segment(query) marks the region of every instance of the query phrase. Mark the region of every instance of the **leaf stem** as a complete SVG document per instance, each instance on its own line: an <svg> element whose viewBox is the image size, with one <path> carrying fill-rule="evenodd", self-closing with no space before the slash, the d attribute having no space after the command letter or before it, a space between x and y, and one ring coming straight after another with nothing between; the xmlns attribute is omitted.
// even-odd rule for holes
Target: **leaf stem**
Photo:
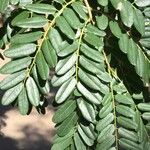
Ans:
<svg viewBox="0 0 150 150"><path fill-rule="evenodd" d="M94 23L92 13L92 11L90 10L92 10L88 2L88 0L84 0L84 2L87 8L89 16L89 18L92 23L93 25Z"/></svg>
<svg viewBox="0 0 150 150"><path fill-rule="evenodd" d="M110 87L112 98L113 109L114 119L115 133L116 150L120 149L118 147L118 134L117 121L116 112L115 99L113 89L113 84L111 81L110 86ZM102 52L104 56L108 71L110 77L114 76L116 78L117 77L116 72L113 71L109 63L106 55L104 51L104 49Z"/></svg>
<svg viewBox="0 0 150 150"><path fill-rule="evenodd" d="M27 68L27 72L26 76L24 80L24 84L25 83L28 77L29 77L33 67L34 67L36 60L36 58L38 54L41 50L42 45L47 36L47 35L49 31L53 26L54 25L56 20L63 12L66 7L74 2L76 0L71 0L71 1L67 3L62 7L60 11L57 12L52 21L50 21L47 27L47 28L44 33L43 37L40 41L38 45L38 48L31 64L29 68Z"/></svg>
<svg viewBox="0 0 150 150"><path fill-rule="evenodd" d="M113 71L109 63L106 55L103 49L103 53L105 60L108 70L109 75L111 76L111 75L115 78L121 83L122 83L121 79L118 77L117 73ZM111 82L110 86L113 99L113 103L114 113L115 116L114 116L116 119L116 114L115 101L113 91L112 83ZM147 131L143 122L143 120L141 117L140 120L141 120L143 125L144 125L144 129L147 137L149 142L150 140L150 138ZM140 113L136 105L134 103L134 106L137 112ZM115 118L115 126L117 130L117 122ZM118 150L118 144L116 139L116 147ZM116 136L118 139L118 133L117 131ZM127 91L127 87L126 89L127 93L130 94L128 90Z"/></svg>
<svg viewBox="0 0 150 150"><path fill-rule="evenodd" d="M87 25L90 21L90 19L88 19L85 23L81 31L81 32L78 42L79 43L78 48L76 52L78 60L76 62L76 79L78 82L78 75L79 61L79 57L80 53L79 55L80 49L80 47L82 43L82 40L84 33L85 30Z"/></svg>

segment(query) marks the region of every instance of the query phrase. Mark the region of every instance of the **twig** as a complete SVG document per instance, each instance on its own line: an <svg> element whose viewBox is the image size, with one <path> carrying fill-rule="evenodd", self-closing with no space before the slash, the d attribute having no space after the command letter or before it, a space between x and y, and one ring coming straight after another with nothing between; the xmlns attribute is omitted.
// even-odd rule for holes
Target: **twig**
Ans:
<svg viewBox="0 0 150 150"><path fill-rule="evenodd" d="M92 23L93 25L94 23L93 18L90 5L89 6L88 0L84 0L84 2L87 8L89 16L89 18Z"/></svg>

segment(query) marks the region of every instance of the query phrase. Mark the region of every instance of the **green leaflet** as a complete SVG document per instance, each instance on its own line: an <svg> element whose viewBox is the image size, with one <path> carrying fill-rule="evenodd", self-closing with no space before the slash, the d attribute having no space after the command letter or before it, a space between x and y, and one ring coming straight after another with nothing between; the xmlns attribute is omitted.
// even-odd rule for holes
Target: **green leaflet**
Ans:
<svg viewBox="0 0 150 150"><path fill-rule="evenodd" d="M108 92L110 93L107 93L104 97L102 101L103 106L104 106L110 103L112 99L112 93Z"/></svg>
<svg viewBox="0 0 150 150"><path fill-rule="evenodd" d="M42 53L42 51L41 51L39 52L38 53L36 59L37 68L41 78L44 80L47 80L49 75L49 68Z"/></svg>
<svg viewBox="0 0 150 150"><path fill-rule="evenodd" d="M100 144L97 145L96 150L107 149L111 148L115 141L115 137L116 136L112 135L108 137L107 140L106 140Z"/></svg>
<svg viewBox="0 0 150 150"><path fill-rule="evenodd" d="M94 90L97 90L103 93L104 94L108 93L109 91L108 87L100 82L100 80L96 77L90 74L85 72L81 69L79 69L78 74L81 81L90 88Z"/></svg>
<svg viewBox="0 0 150 150"><path fill-rule="evenodd" d="M125 53L129 52L128 51L129 45L129 38L127 34L122 34L122 35L119 40L119 46L121 51Z"/></svg>
<svg viewBox="0 0 150 150"><path fill-rule="evenodd" d="M117 105L116 107L116 111L120 114L124 116L133 118L135 115L135 111L131 108L127 106L121 105Z"/></svg>
<svg viewBox="0 0 150 150"><path fill-rule="evenodd" d="M108 104L105 104L102 108L99 113L99 117L102 118L106 117L113 109L113 107L112 102L108 102Z"/></svg>
<svg viewBox="0 0 150 150"><path fill-rule="evenodd" d="M63 148L63 150L69 146L70 144L71 146L72 141L72 137L69 137L64 139L60 142L55 143L52 147L51 150L62 150Z"/></svg>
<svg viewBox="0 0 150 150"><path fill-rule="evenodd" d="M53 0L56 2L62 4L64 3L64 0Z"/></svg>
<svg viewBox="0 0 150 150"><path fill-rule="evenodd" d="M95 117L96 119L96 116L94 108L90 103L86 102L87 101L81 98L80 97L77 101L78 106L83 116L87 121L92 122L96 122Z"/></svg>
<svg viewBox="0 0 150 150"><path fill-rule="evenodd" d="M128 129L135 129L136 130L138 126L135 121L132 120L124 117L117 117L117 122L122 126Z"/></svg>
<svg viewBox="0 0 150 150"><path fill-rule="evenodd" d="M78 119L78 116L76 112L71 113L68 117L69 118L67 118L62 122L57 131L57 133L59 136L63 136L67 135L76 124Z"/></svg>
<svg viewBox="0 0 150 150"><path fill-rule="evenodd" d="M142 52L140 50L138 51L138 55L136 69L137 74L139 74L139 76L144 77L146 75L148 78L148 74L149 66L147 69L147 63L146 65L147 62Z"/></svg>
<svg viewBox="0 0 150 150"><path fill-rule="evenodd" d="M123 148L133 150L142 150L140 146L141 145L139 145L136 143L130 140L123 138L122 137L119 141L119 145Z"/></svg>
<svg viewBox="0 0 150 150"><path fill-rule="evenodd" d="M36 82L39 89L42 94L47 95L49 93L50 89L49 80L46 80L44 83L43 80L40 79L38 74L37 71L36 66L34 66L32 70L33 77Z"/></svg>
<svg viewBox="0 0 150 150"><path fill-rule="evenodd" d="M144 38L140 40L140 42L143 47L150 48L150 42L149 38ZM146 35L145 34L145 36L146 36Z"/></svg>
<svg viewBox="0 0 150 150"><path fill-rule="evenodd" d="M32 0L20 0L19 6L22 6L23 7L27 5L28 4L30 4L34 1Z"/></svg>
<svg viewBox="0 0 150 150"><path fill-rule="evenodd" d="M5 50L4 54L6 57L13 58L18 58L31 55L32 54L36 51L36 45L34 44L18 44L20 45L15 45L10 48L6 50Z"/></svg>
<svg viewBox="0 0 150 150"><path fill-rule="evenodd" d="M100 90L99 83L100 81L94 76L89 74L85 72L81 69L79 69L78 73L80 80L84 83L89 87L95 90ZM96 78L95 82L93 79L93 78Z"/></svg>
<svg viewBox="0 0 150 150"><path fill-rule="evenodd" d="M87 89L79 82L77 84L78 91L79 90L86 99L90 101L89 102L93 103L97 105L99 105L101 103L99 99Z"/></svg>
<svg viewBox="0 0 150 150"><path fill-rule="evenodd" d="M104 30L107 28L108 24L108 18L104 15L103 14L100 16L96 16L96 22L99 29Z"/></svg>
<svg viewBox="0 0 150 150"><path fill-rule="evenodd" d="M91 139L95 140L96 136L95 130L95 126L91 123L88 125L80 124L80 126L83 131L87 136L88 137Z"/></svg>
<svg viewBox="0 0 150 150"><path fill-rule="evenodd" d="M150 2L146 0L141 0L143 1L139 0L136 0L135 2L137 6L141 7L145 7L150 5Z"/></svg>
<svg viewBox="0 0 150 150"><path fill-rule="evenodd" d="M57 53L61 50L59 48L63 41L62 40L60 33L54 28L53 28L48 32L48 36L52 45L56 51Z"/></svg>
<svg viewBox="0 0 150 150"><path fill-rule="evenodd" d="M86 28L87 32L90 33L91 33L97 36L103 37L107 34L105 32L100 30L96 27L91 24L88 24Z"/></svg>
<svg viewBox="0 0 150 150"><path fill-rule="evenodd" d="M80 50L84 55L93 60L97 62L101 62L100 63L104 61L104 59L100 52L91 48L85 44L82 44Z"/></svg>
<svg viewBox="0 0 150 150"><path fill-rule="evenodd" d="M122 1L120 5L121 5L120 9L119 7L121 18L125 26L126 25L127 27L131 27L133 25L134 19L134 14L132 6L130 2L128 1Z"/></svg>
<svg viewBox="0 0 150 150"><path fill-rule="evenodd" d="M16 5L19 1L20 0L10 0L11 4Z"/></svg>
<svg viewBox="0 0 150 150"><path fill-rule="evenodd" d="M29 110L29 102L27 96L26 90L24 87L18 97L18 106L19 110L22 115L27 115L27 114Z"/></svg>
<svg viewBox="0 0 150 150"><path fill-rule="evenodd" d="M138 137L137 133L136 133L132 131L130 131L121 127L118 129L118 132L120 136L129 140L137 142L138 141Z"/></svg>
<svg viewBox="0 0 150 150"><path fill-rule="evenodd" d="M99 4L103 6L107 6L108 4L108 0L97 0Z"/></svg>
<svg viewBox="0 0 150 150"><path fill-rule="evenodd" d="M87 70L91 72L92 73L96 74L100 74L103 66L100 66L102 65L89 60L83 56L80 56L79 61L79 62L81 65L83 67ZM91 68L93 69L90 69Z"/></svg>
<svg viewBox="0 0 150 150"><path fill-rule="evenodd" d="M20 59L12 61L11 61L7 63L2 67L0 69L0 73L4 74L8 74L16 72L26 68L30 65L31 62L31 58L30 57L27 57Z"/></svg>
<svg viewBox="0 0 150 150"><path fill-rule="evenodd" d="M80 135L82 139L88 146L92 146L94 144L94 140L88 137L85 132L84 132L80 126L78 126L78 132Z"/></svg>
<svg viewBox="0 0 150 150"><path fill-rule="evenodd" d="M142 114L143 119L150 121L150 111L149 113L147 112L146 112Z"/></svg>
<svg viewBox="0 0 150 150"><path fill-rule="evenodd" d="M42 3L37 4L39 3L35 4L29 4L25 6L25 8L33 12L41 14L54 14L56 12L56 8L54 6Z"/></svg>
<svg viewBox="0 0 150 150"><path fill-rule="evenodd" d="M11 88L19 83L24 80L25 76L26 76L26 72L24 70L19 72L18 72L10 75L0 82L0 89L5 90Z"/></svg>
<svg viewBox="0 0 150 150"><path fill-rule="evenodd" d="M125 104L129 104L130 105L134 104L134 102L130 96L128 95L117 94L115 97L115 100L120 103Z"/></svg>
<svg viewBox="0 0 150 150"><path fill-rule="evenodd" d="M52 80L51 81L52 85L55 87L60 86L65 82L71 78L75 72L75 67L72 67L71 69L62 76L56 76L58 75L53 76Z"/></svg>
<svg viewBox="0 0 150 150"><path fill-rule="evenodd" d="M147 134L145 129L143 128L145 128L143 122L142 117L141 119L141 115L137 109L135 116L134 121L135 119L136 124L138 124L137 133L138 137L138 141L140 142L148 140L147 139Z"/></svg>
<svg viewBox="0 0 150 150"><path fill-rule="evenodd" d="M29 77L26 82L26 85L27 93L30 103L34 106L38 106L40 102L40 97L38 89L36 84L33 78L31 77Z"/></svg>
<svg viewBox="0 0 150 150"><path fill-rule="evenodd" d="M76 134L75 132L74 139L76 150L86 150L86 147L84 143L77 132Z"/></svg>
<svg viewBox="0 0 150 150"><path fill-rule="evenodd" d="M37 17L28 18L19 20L12 24L15 26L17 26L23 28L41 28L45 26L48 22L48 21L45 17L39 16L35 16Z"/></svg>
<svg viewBox="0 0 150 150"><path fill-rule="evenodd" d="M106 72L102 72L96 76L98 77L98 78L105 82L109 82L108 83L112 81L112 79L108 73Z"/></svg>
<svg viewBox="0 0 150 150"><path fill-rule="evenodd" d="M134 41L131 39L130 38L128 45L129 43L129 47L127 55L129 60L130 61L132 65L136 66L138 59L137 55L138 57L138 48Z"/></svg>
<svg viewBox="0 0 150 150"><path fill-rule="evenodd" d="M71 5L76 12L80 17L81 19L86 20L88 19L88 17L85 12L87 12L83 10L85 10L83 5L84 4L79 2L75 2Z"/></svg>
<svg viewBox="0 0 150 150"><path fill-rule="evenodd" d="M68 46L63 48L58 54L58 56L63 57L68 55L74 52L78 49L78 42L74 41L76 42L72 42L74 43Z"/></svg>
<svg viewBox="0 0 150 150"><path fill-rule="evenodd" d="M59 123L66 119L76 108L76 101L74 100L68 100L70 101L66 101L55 113L52 119L53 122L55 123Z"/></svg>
<svg viewBox="0 0 150 150"><path fill-rule="evenodd" d="M25 19L29 17L29 12L28 11L24 11L22 12L13 19L11 23L14 27L18 21Z"/></svg>
<svg viewBox="0 0 150 150"><path fill-rule="evenodd" d="M81 27L81 24L79 18L78 18L73 10L69 8L68 8L63 11L63 15L69 24L73 29L77 29Z"/></svg>
<svg viewBox="0 0 150 150"><path fill-rule="evenodd" d="M143 111L149 111L150 113L150 103L139 103L138 105L138 109L142 110Z"/></svg>
<svg viewBox="0 0 150 150"><path fill-rule="evenodd" d="M121 29L118 24L117 22L111 21L110 20L109 25L111 31L114 35L115 36L118 38L121 38L122 34Z"/></svg>
<svg viewBox="0 0 150 150"><path fill-rule="evenodd" d="M144 17L142 13L139 9L134 8L133 10L134 14L134 25L137 30L138 30L141 35L144 35L145 31L144 22Z"/></svg>
<svg viewBox="0 0 150 150"><path fill-rule="evenodd" d="M74 39L75 38L75 34L71 27L70 26L67 22L65 18L62 16L58 17L56 20L56 24L65 35L69 37L67 38Z"/></svg>
<svg viewBox="0 0 150 150"><path fill-rule="evenodd" d="M121 6L120 7L121 3L119 3L123 1L121 0L110 0L112 4L115 9L119 10Z"/></svg>
<svg viewBox="0 0 150 150"><path fill-rule="evenodd" d="M0 1L0 12L3 13L4 13L9 4L9 0L3 0L5 1Z"/></svg>
<svg viewBox="0 0 150 150"><path fill-rule="evenodd" d="M102 119L98 122L96 127L97 131L101 131L106 127L114 120L114 116L113 113L108 114L105 118Z"/></svg>
<svg viewBox="0 0 150 150"><path fill-rule="evenodd" d="M113 88L116 93L121 94L128 92L127 91L127 90L123 83L119 83L119 84L114 85ZM130 96L131 98L131 96L127 94L129 98ZM123 104L123 101L122 102Z"/></svg>
<svg viewBox="0 0 150 150"><path fill-rule="evenodd" d="M104 46L103 39L98 37L98 36L95 35L91 33L87 33L84 38L85 41L89 43L89 44L93 46L97 49L99 50Z"/></svg>
<svg viewBox="0 0 150 150"><path fill-rule="evenodd" d="M1 101L2 105L6 105L4 106L11 104L14 100L15 102L16 97L17 98L21 91L23 87L23 83L21 83L15 86L16 87L11 88L8 90L7 90L3 96Z"/></svg>
<svg viewBox="0 0 150 150"><path fill-rule="evenodd" d="M43 44L42 45L42 51L45 58L48 64L51 68L55 67L55 66L57 63L57 57L56 53L54 49L49 41L50 40L44 40Z"/></svg>
<svg viewBox="0 0 150 150"><path fill-rule="evenodd" d="M113 124L109 124L106 128L101 131L98 137L97 141L100 143L104 142L106 140L107 142L107 138L113 134L115 130L115 126Z"/></svg>
<svg viewBox="0 0 150 150"><path fill-rule="evenodd" d="M144 13L146 17L150 17L150 7L148 7L144 9Z"/></svg>
<svg viewBox="0 0 150 150"><path fill-rule="evenodd" d="M71 129L71 131L66 135L61 137L56 134L54 137L54 143L60 143L64 141L64 140L68 138L72 138L75 132L75 128Z"/></svg>
<svg viewBox="0 0 150 150"><path fill-rule="evenodd" d="M67 98L72 92L74 89L76 85L76 83L77 83L75 78L71 78L71 79L64 83L59 89L55 97L55 100L58 104L64 102Z"/></svg>
<svg viewBox="0 0 150 150"><path fill-rule="evenodd" d="M38 31L37 32L33 32L29 33L31 32L27 33L14 35L10 40L11 43L14 44L19 44L28 43L36 41L42 37L43 33L44 32Z"/></svg>
<svg viewBox="0 0 150 150"><path fill-rule="evenodd" d="M16 60L11 61L7 63L2 67L0 69L0 73L4 74L8 74L16 72L26 68L30 65L31 61L31 57L26 57L24 58L23 58Z"/></svg>
<svg viewBox="0 0 150 150"><path fill-rule="evenodd" d="M64 60L57 63L59 64L57 64L55 69L57 74L57 75L61 75L65 73L73 67L76 61L78 56L77 55L75 52L72 56L65 59L62 59Z"/></svg>

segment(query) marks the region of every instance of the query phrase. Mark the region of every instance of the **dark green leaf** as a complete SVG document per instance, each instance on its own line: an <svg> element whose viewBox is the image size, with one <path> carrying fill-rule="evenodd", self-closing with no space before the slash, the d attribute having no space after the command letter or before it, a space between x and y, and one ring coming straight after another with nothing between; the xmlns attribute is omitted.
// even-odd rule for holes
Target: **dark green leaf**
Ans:
<svg viewBox="0 0 150 150"><path fill-rule="evenodd" d="M26 75L26 73L23 69L23 71L15 73L10 75L0 82L0 89L5 90L11 88L19 83L24 80L24 79Z"/></svg>
<svg viewBox="0 0 150 150"><path fill-rule="evenodd" d="M123 22L127 27L131 27L134 21L134 14L132 6L130 2L128 1L122 1L120 5L121 5L119 9L120 11L121 18Z"/></svg>
<svg viewBox="0 0 150 150"><path fill-rule="evenodd" d="M78 106L83 116L87 121L91 122L95 122L96 120L95 121L96 114L95 116L95 111L92 105L84 100L85 99L80 98L77 100Z"/></svg>
<svg viewBox="0 0 150 150"><path fill-rule="evenodd" d="M19 110L22 115L27 115L27 114L29 110L29 104L27 96L26 90L24 87L18 97L18 104Z"/></svg>
<svg viewBox="0 0 150 150"><path fill-rule="evenodd" d="M13 46L5 51L4 54L6 57L14 58L18 58L22 57L27 56L34 53L36 50L36 45L34 44L21 44Z"/></svg>
<svg viewBox="0 0 150 150"><path fill-rule="evenodd" d="M132 141L127 139L121 138L119 141L119 145L123 148L133 150L142 150L140 146L141 145L136 144L138 143L132 142Z"/></svg>
<svg viewBox="0 0 150 150"><path fill-rule="evenodd" d="M86 147L79 135L78 133L75 133L74 137L75 147L76 145L76 150L86 150Z"/></svg>
<svg viewBox="0 0 150 150"><path fill-rule="evenodd" d="M74 89L76 85L76 83L77 83L75 78L71 78L71 79L64 83L60 88L57 93L55 97L55 101L58 103L60 103L64 102L67 98L72 92Z"/></svg>
<svg viewBox="0 0 150 150"><path fill-rule="evenodd" d="M23 28L41 28L45 26L48 22L49 21L45 18L41 16L37 16L37 17L28 18L16 21L16 22L12 24L15 26L17 26Z"/></svg>
<svg viewBox="0 0 150 150"><path fill-rule="evenodd" d="M10 39L10 42L14 44L20 44L33 42L41 38L43 34L43 32L39 31L35 32L21 34L18 34L14 36Z"/></svg>
<svg viewBox="0 0 150 150"><path fill-rule="evenodd" d="M71 27L70 26L67 22L65 18L62 16L58 18L57 17L56 24L65 35L69 37L67 38L74 39L75 38L75 34Z"/></svg>
<svg viewBox="0 0 150 150"><path fill-rule="evenodd" d="M76 124L78 119L78 114L77 116L76 112L74 112L70 114L67 119L65 119L59 127L57 131L57 133L59 136L63 136L67 135Z"/></svg>
<svg viewBox="0 0 150 150"><path fill-rule="evenodd" d="M39 3L35 4L29 4L25 6L25 8L33 12L35 12L41 14L54 14L56 12L56 8L54 6L42 3L37 4Z"/></svg>
<svg viewBox="0 0 150 150"><path fill-rule="evenodd" d="M114 119L114 117L113 113L108 114L105 118L104 118L100 120L97 124L96 129L99 131L101 131L111 123Z"/></svg>
<svg viewBox="0 0 150 150"><path fill-rule="evenodd" d="M68 8L64 10L63 15L69 24L72 28L77 29L81 27L81 24L79 18L78 18L73 10L69 8Z"/></svg>
<svg viewBox="0 0 150 150"><path fill-rule="evenodd" d="M79 82L78 81L77 87L78 89L83 95L84 96L88 99L86 100L90 100L88 101L98 105L99 104L102 102L98 99L97 98L94 94L93 94L87 89Z"/></svg>
<svg viewBox="0 0 150 150"><path fill-rule="evenodd" d="M26 57L21 59L11 61L7 63L2 67L1 66L0 73L4 74L8 74L16 72L26 68L30 65L31 62L31 58L30 57Z"/></svg>
<svg viewBox="0 0 150 150"><path fill-rule="evenodd" d="M38 53L36 59L37 68L40 75L43 80L44 80L48 79L49 73L49 68L42 53L41 51L39 52Z"/></svg>
<svg viewBox="0 0 150 150"><path fill-rule="evenodd" d="M88 137L79 125L78 127L78 131L80 135L81 136L83 141L89 146L92 146L94 144L94 140Z"/></svg>
<svg viewBox="0 0 150 150"><path fill-rule="evenodd" d="M99 29L104 30L107 28L108 24L108 18L104 15L103 15L96 17L96 19L97 25Z"/></svg>
<svg viewBox="0 0 150 150"><path fill-rule="evenodd" d="M29 77L26 82L27 95L28 95L29 100L33 106L38 106L40 102L40 97L38 89L36 84L33 78L31 77Z"/></svg>
<svg viewBox="0 0 150 150"><path fill-rule="evenodd" d="M17 98L21 91L23 87L23 83L21 83L12 88L6 91L4 95L3 96L1 101L2 105L8 105L14 101L15 101L16 97Z"/></svg>
<svg viewBox="0 0 150 150"><path fill-rule="evenodd" d="M52 119L53 122L55 123L59 123L66 119L75 109L76 107L76 101L74 100L70 100L68 101L61 106L55 113Z"/></svg>
<svg viewBox="0 0 150 150"><path fill-rule="evenodd" d="M45 40L42 45L42 51L45 58L47 62L50 67L55 67L55 66L57 62L57 57L56 53L54 49L50 43L49 40Z"/></svg>
<svg viewBox="0 0 150 150"><path fill-rule="evenodd" d="M53 76L52 80L51 81L52 85L55 87L60 86L65 82L72 77L75 72L75 67L72 67L69 71L62 76L56 76L58 75Z"/></svg>

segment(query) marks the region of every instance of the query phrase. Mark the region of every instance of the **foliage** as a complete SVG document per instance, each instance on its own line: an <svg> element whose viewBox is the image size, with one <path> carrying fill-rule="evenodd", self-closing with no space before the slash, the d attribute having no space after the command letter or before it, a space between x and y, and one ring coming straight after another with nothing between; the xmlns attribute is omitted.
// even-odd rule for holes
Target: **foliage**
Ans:
<svg viewBox="0 0 150 150"><path fill-rule="evenodd" d="M0 48L5 49L4 55L12 59L0 69L1 74L10 74L4 80L0 82L0 88L6 91L0 102L4 105L12 104L18 107L21 114L26 115L30 113L31 107L36 107L39 112L43 110L46 102L45 98L50 90L50 84L54 87L59 87L53 103L58 109L53 117L53 122L56 123L57 133L54 139L52 150L84 150L88 149L105 150L116 150L120 149L131 150L150 150L149 136L150 126L150 97L148 89L150 85L150 5L150 1L146 0L97 0L93 1L81 0L17 0L0 0L0 10L3 20L3 26L1 30ZM52 79L49 79L49 74L55 67L55 74Z"/></svg>

